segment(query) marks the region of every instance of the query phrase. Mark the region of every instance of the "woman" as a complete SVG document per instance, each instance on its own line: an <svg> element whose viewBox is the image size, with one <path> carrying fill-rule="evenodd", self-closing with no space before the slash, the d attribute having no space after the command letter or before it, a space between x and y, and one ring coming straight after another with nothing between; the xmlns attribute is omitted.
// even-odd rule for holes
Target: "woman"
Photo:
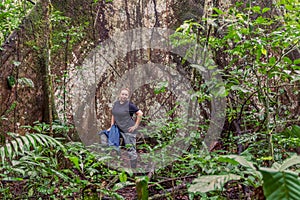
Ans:
<svg viewBox="0 0 300 200"><path fill-rule="evenodd" d="M137 160L137 154L135 144L136 146L136 130L138 127L141 121L143 114L143 112L137 108L138 107L128 100L129 98L129 92L130 92L128 88L125 88L120 91L119 98L114 104L112 110L111 126L114 124L116 124L120 130L120 134L121 134L124 140L125 146L129 148L129 153L128 151L131 167L132 168L136 168ZM134 113L136 115L136 119L134 122L133 117Z"/></svg>

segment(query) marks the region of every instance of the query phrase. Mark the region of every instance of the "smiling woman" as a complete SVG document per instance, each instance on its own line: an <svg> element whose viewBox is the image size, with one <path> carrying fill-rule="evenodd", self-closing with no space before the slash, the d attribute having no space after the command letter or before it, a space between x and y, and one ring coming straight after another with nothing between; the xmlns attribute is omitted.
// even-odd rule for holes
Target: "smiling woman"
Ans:
<svg viewBox="0 0 300 200"><path fill-rule="evenodd" d="M112 110L111 127L115 124L119 127L122 138L123 136L124 142L126 147L128 147L128 154L130 161L131 168L136 168L137 158L137 154L135 144L136 146L136 135L137 131L136 130L138 127L141 121L143 114L143 113L136 105L129 101L129 96L130 90L127 88L123 88L125 89L121 89L119 96L119 100L116 101L113 106ZM133 117L134 113L137 116L135 121L134 122Z"/></svg>

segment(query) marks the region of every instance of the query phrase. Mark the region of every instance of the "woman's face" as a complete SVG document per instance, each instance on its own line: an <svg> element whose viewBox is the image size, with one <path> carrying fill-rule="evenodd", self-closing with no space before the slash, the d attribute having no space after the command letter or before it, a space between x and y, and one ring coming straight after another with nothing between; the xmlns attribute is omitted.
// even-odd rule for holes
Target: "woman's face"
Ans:
<svg viewBox="0 0 300 200"><path fill-rule="evenodd" d="M120 94L119 98L120 102L124 102L128 100L129 92L126 90L122 90L120 93Z"/></svg>

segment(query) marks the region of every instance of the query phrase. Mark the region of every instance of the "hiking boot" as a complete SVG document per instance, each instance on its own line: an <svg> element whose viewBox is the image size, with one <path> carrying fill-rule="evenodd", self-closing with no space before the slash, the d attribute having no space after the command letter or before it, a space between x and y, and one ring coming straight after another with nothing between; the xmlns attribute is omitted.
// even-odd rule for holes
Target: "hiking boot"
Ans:
<svg viewBox="0 0 300 200"><path fill-rule="evenodd" d="M132 159L134 160L130 160L131 169L132 168L136 168L137 166L137 159Z"/></svg>

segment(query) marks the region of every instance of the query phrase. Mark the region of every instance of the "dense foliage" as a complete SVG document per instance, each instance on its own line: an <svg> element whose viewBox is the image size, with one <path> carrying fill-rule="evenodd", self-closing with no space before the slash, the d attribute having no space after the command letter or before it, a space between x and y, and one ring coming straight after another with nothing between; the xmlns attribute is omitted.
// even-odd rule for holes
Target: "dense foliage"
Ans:
<svg viewBox="0 0 300 200"><path fill-rule="evenodd" d="M11 0L4 0L0 2L0 31L1 29L0 36L0 43L2 44L9 36L20 24L22 19L32 8L35 2L31 1L27 1Z"/></svg>
<svg viewBox="0 0 300 200"><path fill-rule="evenodd" d="M299 154L300 138L299 98L300 58L291 56L294 51L299 51L300 27L300 4L298 0L280 0L275 6L278 12L271 12L271 8L266 8L238 3L226 11L215 7L211 16L204 19L202 24L191 20L185 21L183 25L177 29L176 37L180 39L178 45L196 41L210 50L214 56L216 66L224 81L224 89L218 94L227 98L226 121L220 140L212 152L202 151L202 141L201 137L195 139L188 150L175 162L146 176L138 177L131 173L110 169L104 163L112 159L109 155L103 157L91 151L80 142L69 141L66 133L75 130L69 125L54 121L51 127L47 124L38 122L34 125L23 127L28 129L28 133L23 136L13 133L7 133L8 137L3 139L0 149L0 199L70 199L99 199L103 198L123 199L137 196L141 199L169 199L287 199L298 199L300 195L300 182L299 175L300 158ZM0 21L0 43L4 41L17 26L30 7L28 1L8 1L1 3L0 19L8 19ZM138 145L139 151L150 151L168 143L167 138L173 137L177 129L181 127L180 118L173 121L158 122L151 126L156 126L156 131L150 140ZM204 83L192 96L198 98L199 104L210 101L210 85ZM67 21L60 13L54 12L52 21L57 24L60 19ZM202 124L199 128L198 135L204 135L208 125ZM57 39L60 34L56 32L52 40ZM53 51L60 47L54 43Z"/></svg>

